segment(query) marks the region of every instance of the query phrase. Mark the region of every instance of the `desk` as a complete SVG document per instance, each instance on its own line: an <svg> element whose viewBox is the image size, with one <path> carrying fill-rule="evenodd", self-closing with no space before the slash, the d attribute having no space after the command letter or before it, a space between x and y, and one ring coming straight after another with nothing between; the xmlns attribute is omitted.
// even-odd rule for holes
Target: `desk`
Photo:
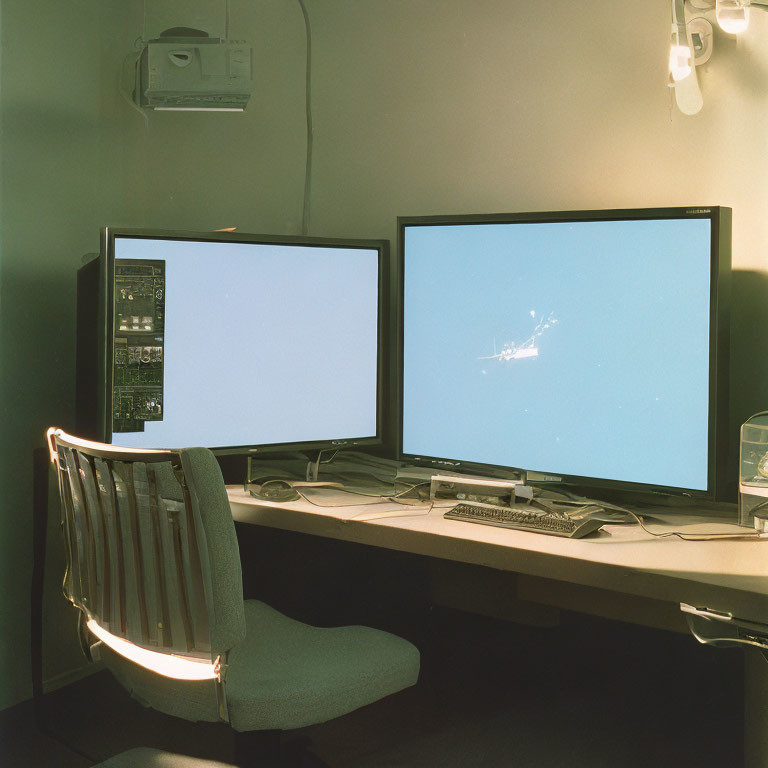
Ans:
<svg viewBox="0 0 768 768"><path fill-rule="evenodd" d="M657 601L652 606L666 606L676 615L679 602L730 612L741 618L768 624L768 539L690 542L674 538L654 539L635 525L607 525L596 534L577 540L443 519L444 508L435 507L431 511L394 504L319 507L303 500L279 503L255 500L238 485L227 488L235 521L353 542L521 574L524 578L517 597L567 607L570 584L614 595L622 603L628 602L628 611L637 611L638 623L649 623L643 600ZM768 767L768 666L758 654L747 654L747 766ZM672 530L691 525L692 517L665 513L664 521L652 526L653 530ZM739 530L730 525L723 529L717 519L697 524L700 529ZM564 585L559 595L542 588L541 584ZM362 518L384 512L394 512L397 516L366 520ZM572 607L579 611L577 594Z"/></svg>
<svg viewBox="0 0 768 768"><path fill-rule="evenodd" d="M318 507L304 500L278 503L253 499L241 486L231 486L227 489L235 521L256 524L497 569L679 604L683 602L732 613L740 617L768 624L768 539L691 542L673 538L654 539L635 525L607 525L596 534L577 540L443 519L444 507L435 507L426 515L424 509L393 504ZM691 516L668 516L652 530L672 530L691 525ZM723 526L715 520L698 524L699 529L736 531L734 525ZM362 518L382 512L397 516L368 520Z"/></svg>

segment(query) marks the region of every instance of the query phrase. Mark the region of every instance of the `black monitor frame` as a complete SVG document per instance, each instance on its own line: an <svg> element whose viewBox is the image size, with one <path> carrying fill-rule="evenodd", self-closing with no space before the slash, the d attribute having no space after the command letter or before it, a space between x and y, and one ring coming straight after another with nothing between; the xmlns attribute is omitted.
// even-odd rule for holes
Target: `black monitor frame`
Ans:
<svg viewBox="0 0 768 768"><path fill-rule="evenodd" d="M112 442L112 371L114 326L115 240L129 238L182 241L304 246L322 248L337 247L347 249L375 250L378 254L377 372L376 383L376 434L371 436L340 436L336 439L310 441L230 446L207 446L217 455L237 454L248 455L347 449L360 446L381 446L384 442L388 399L385 375L387 365L389 314L389 240L267 235L232 232L199 232L133 228L103 227L100 234L100 253L78 270L78 276L76 426L79 435L106 443Z"/></svg>
<svg viewBox="0 0 768 768"><path fill-rule="evenodd" d="M709 405L707 491L562 474L555 471L534 473L544 483L549 478L586 491L606 492L611 495L635 492L682 496L709 501L731 500L734 486L727 476L729 448L729 377L731 234L732 210L718 205L651 208L560 211L488 214L409 216L398 217L398 241L396 265L397 303L397 355L398 367L397 404L399 419L397 427L398 458L408 463L478 474L492 474L517 473L535 468L500 466L455 460L451 457L421 456L404 452L403 448L405 233L407 228L434 225L443 226L481 224L552 223L657 219L709 219L711 223L710 295Z"/></svg>

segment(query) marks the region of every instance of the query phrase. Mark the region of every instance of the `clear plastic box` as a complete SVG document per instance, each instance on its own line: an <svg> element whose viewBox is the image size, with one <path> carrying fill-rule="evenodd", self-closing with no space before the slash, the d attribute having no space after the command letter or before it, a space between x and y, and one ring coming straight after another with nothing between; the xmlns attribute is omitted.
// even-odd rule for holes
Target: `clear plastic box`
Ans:
<svg viewBox="0 0 768 768"><path fill-rule="evenodd" d="M739 486L739 524L752 527L754 523L754 509L764 502L768 508L768 410L753 416L742 425L740 439Z"/></svg>

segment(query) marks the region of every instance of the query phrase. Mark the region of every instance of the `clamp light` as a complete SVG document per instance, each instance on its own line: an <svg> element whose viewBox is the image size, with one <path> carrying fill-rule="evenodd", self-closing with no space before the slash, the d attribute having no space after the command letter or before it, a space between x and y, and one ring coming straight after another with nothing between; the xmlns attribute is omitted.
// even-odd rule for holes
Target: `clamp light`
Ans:
<svg viewBox="0 0 768 768"><path fill-rule="evenodd" d="M749 12L750 0L716 0L716 7L715 12L717 22L723 31L730 34L738 34L744 32L747 28L749 24Z"/></svg>
<svg viewBox="0 0 768 768"><path fill-rule="evenodd" d="M696 66L707 62L712 54L713 38L712 22L716 21L723 31L730 34L743 33L749 26L750 9L768 10L768 0L713 0L707 5L695 4L690 0L671 0L672 30L669 58L669 85L675 88L675 101L682 113L691 115L695 114L704 106L696 74ZM685 17L688 10L689 20Z"/></svg>
<svg viewBox="0 0 768 768"><path fill-rule="evenodd" d="M686 23L685 12L685 0L672 0L672 39L669 60L669 85L675 88L675 102L682 113L690 115L696 114L703 107L703 101L699 87L695 67L695 52L691 37L691 31Z"/></svg>
<svg viewBox="0 0 768 768"><path fill-rule="evenodd" d="M691 74L692 69L691 62L691 53L690 48L686 45L682 45L673 40L670 50L670 57L669 62L670 74L674 82L680 82Z"/></svg>
<svg viewBox="0 0 768 768"><path fill-rule="evenodd" d="M684 0L672 0L672 39L670 49L669 64L670 76L675 83L682 81L691 74L693 66L692 52L685 21L684 8Z"/></svg>

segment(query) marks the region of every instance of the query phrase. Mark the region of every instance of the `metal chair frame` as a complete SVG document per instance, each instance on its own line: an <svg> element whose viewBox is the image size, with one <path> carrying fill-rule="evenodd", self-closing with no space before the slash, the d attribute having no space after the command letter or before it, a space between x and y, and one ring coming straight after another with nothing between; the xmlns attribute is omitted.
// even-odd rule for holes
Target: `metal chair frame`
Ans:
<svg viewBox="0 0 768 768"><path fill-rule="evenodd" d="M211 643L212 607L211 567L198 499L185 455L172 450L146 451L104 445L80 439L53 428L47 432L52 461L57 466L66 561L62 592L80 611L90 630L120 654L109 638L120 638L140 650L173 656L199 668L204 661L213 666L217 703L221 720L228 721L225 691L226 653L214 656ZM170 478L174 478L178 492L168 494Z"/></svg>

